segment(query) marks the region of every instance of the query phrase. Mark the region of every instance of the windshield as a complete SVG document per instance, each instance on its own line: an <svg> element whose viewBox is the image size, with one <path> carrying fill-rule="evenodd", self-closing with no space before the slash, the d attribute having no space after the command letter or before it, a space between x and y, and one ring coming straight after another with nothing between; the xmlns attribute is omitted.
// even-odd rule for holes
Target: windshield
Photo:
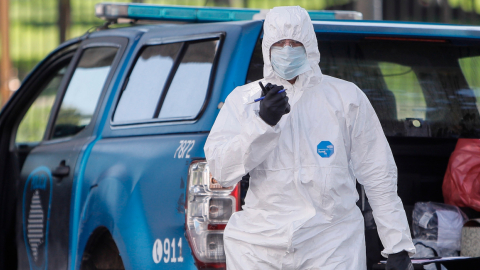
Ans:
<svg viewBox="0 0 480 270"><path fill-rule="evenodd" d="M365 37L348 40L346 35L333 35L317 34L321 56L320 67L324 74L353 82L367 95L380 120L386 135L392 137L480 138L480 117L479 113L480 101L480 79L478 75L480 60L480 47L454 45L447 40L434 40L399 38ZM247 82L262 78L263 61L257 44L247 78Z"/></svg>

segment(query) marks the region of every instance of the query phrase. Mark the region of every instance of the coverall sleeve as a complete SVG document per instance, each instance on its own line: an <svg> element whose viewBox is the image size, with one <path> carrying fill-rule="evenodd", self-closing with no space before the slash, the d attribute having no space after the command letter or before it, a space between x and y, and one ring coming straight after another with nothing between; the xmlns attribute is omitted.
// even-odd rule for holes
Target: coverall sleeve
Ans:
<svg viewBox="0 0 480 270"><path fill-rule="evenodd" d="M359 99L360 101L356 110L349 110L356 113L355 121L352 125L351 130L351 162L355 176L359 182L365 187L365 191L372 209L378 232L384 248L382 255L387 258L389 254L393 254L405 250L412 256L415 252L415 248L413 244L405 211L401 200L397 194L397 168L389 145L387 141L378 118L371 104L363 92L358 88Z"/></svg>
<svg viewBox="0 0 480 270"><path fill-rule="evenodd" d="M264 161L274 148L277 146L280 135L280 130L278 125L273 127L265 123L253 110L253 105L247 106L243 105L240 91L234 90L227 98L215 122L207 139L204 149L210 171L215 179L224 187L231 186L241 180L241 178Z"/></svg>

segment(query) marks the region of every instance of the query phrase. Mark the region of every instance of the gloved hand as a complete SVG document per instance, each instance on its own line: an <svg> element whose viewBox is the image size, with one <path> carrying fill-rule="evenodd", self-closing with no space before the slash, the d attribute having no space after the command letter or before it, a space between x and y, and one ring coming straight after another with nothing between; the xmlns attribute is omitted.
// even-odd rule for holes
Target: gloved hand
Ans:
<svg viewBox="0 0 480 270"><path fill-rule="evenodd" d="M391 254L388 257L386 265L386 270L412 270L414 269L409 256L407 252L406 251L402 251L402 252Z"/></svg>
<svg viewBox="0 0 480 270"><path fill-rule="evenodd" d="M278 92L283 89L283 86L279 86L268 83L265 87L266 94L264 99L260 101L260 109L259 114L262 119L269 125L274 126L279 122L282 116L291 110L286 111L289 107L288 98L285 92L279 94Z"/></svg>
<svg viewBox="0 0 480 270"><path fill-rule="evenodd" d="M268 83L265 88L261 82L259 82L259 86L260 85L262 89L262 93L261 95L262 97L266 95L266 91L267 93L271 88L276 86L276 85L269 83ZM290 105L288 102L287 107L285 110L285 114L287 114L289 113L291 109L290 110ZM283 86L281 85L279 86L282 87L283 90Z"/></svg>

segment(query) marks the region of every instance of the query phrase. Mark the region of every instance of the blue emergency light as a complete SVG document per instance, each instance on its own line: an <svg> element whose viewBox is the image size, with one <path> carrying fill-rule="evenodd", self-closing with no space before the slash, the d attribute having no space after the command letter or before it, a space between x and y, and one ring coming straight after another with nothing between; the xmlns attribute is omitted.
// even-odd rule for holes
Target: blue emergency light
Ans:
<svg viewBox="0 0 480 270"><path fill-rule="evenodd" d="M241 8L194 7L188 6L160 5L156 5L133 3L100 3L95 6L96 17L107 20L127 19L138 20L151 20L174 21L199 22L215 22L236 21L264 19L268 10ZM362 13L354 11L308 11L312 20L362 20Z"/></svg>

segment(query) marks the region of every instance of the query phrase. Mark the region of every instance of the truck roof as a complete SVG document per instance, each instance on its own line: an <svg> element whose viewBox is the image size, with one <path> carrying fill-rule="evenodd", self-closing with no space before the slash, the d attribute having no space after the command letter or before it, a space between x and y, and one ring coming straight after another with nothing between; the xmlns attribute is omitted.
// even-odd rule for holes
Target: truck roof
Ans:
<svg viewBox="0 0 480 270"><path fill-rule="evenodd" d="M383 36L387 35L404 36L414 36L420 38L442 38L475 39L480 38L480 27L476 26L458 25L431 23L415 23L388 21L312 21L316 32L341 33L351 33L366 34L374 36Z"/></svg>
<svg viewBox="0 0 480 270"><path fill-rule="evenodd" d="M240 8L195 7L187 6L158 5L135 3L100 3L95 6L96 16L111 22L116 22L120 19L135 21L141 20L166 22L166 24L148 26L144 25L121 30L125 36L125 31L131 35L138 31L147 32L151 29L157 29L161 27L176 27L178 22L193 23L224 23L240 25L248 25L250 20L263 20L268 10ZM309 12L316 32L341 33L355 33L364 35L383 36L387 35L432 38L450 38L465 39L480 38L480 27L474 26L430 23L384 21L363 21L361 13L354 11L342 11L317 10ZM120 34L116 30L112 34Z"/></svg>
<svg viewBox="0 0 480 270"><path fill-rule="evenodd" d="M443 42L447 39L453 39L453 43L464 42L468 42L472 40L478 40L480 37L480 27L475 26L440 24L414 23L402 23L390 21L340 21L313 21L315 32L329 34L342 34L349 35L349 39L353 39L356 34L360 39L366 35L372 38L389 38L402 39L415 38L419 41L432 42ZM243 28L253 24L263 23L262 21L247 20L243 21L238 21L207 23L183 24L158 24L144 25L146 24L132 25L131 27L113 28L106 31L98 31L90 34L92 37L97 36L121 36L133 38L140 33L145 33L161 29L169 29L181 27L184 30L188 29L207 28L222 24L226 27L230 26Z"/></svg>

